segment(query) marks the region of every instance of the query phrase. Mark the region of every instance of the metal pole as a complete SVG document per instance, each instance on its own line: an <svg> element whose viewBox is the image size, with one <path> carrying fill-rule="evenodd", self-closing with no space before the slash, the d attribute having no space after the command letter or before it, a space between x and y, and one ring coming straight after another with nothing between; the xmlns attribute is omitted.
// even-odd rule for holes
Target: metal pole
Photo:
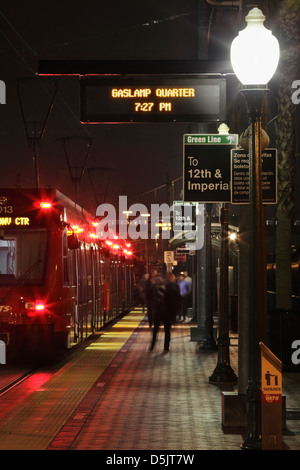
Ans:
<svg viewBox="0 0 300 470"><path fill-rule="evenodd" d="M200 341L199 350L216 350L217 348L213 333L213 316L212 293L212 274L211 251L211 218L212 204L208 202L205 206L205 245L204 249L206 250L206 283L205 296L206 300L205 305L206 305L205 320L205 338Z"/></svg>
<svg viewBox="0 0 300 470"><path fill-rule="evenodd" d="M39 181L39 167L38 156L38 152L37 148L39 144L39 140L32 139L31 144L32 144L33 152L33 169L34 171L36 188L39 189L40 184Z"/></svg>
<svg viewBox="0 0 300 470"><path fill-rule="evenodd" d="M85 171L88 158L91 150L92 144L92 139L89 137L64 137L63 140L64 150L71 178L75 186L75 203L78 204L79 200L79 184ZM69 153L67 147L67 141L71 140L71 139L79 141L86 141L87 150L85 156L84 161L81 166L73 166L71 165ZM71 154L72 160L75 156ZM57 139L60 140L62 139Z"/></svg>
<svg viewBox="0 0 300 470"><path fill-rule="evenodd" d="M216 382L237 383L237 378L233 370L230 365L230 357L229 348L230 344L229 331L229 297L228 274L229 265L228 256L228 227L229 221L228 208L228 204L224 204L221 210L220 223L221 221L221 248L220 283L220 302L219 323L218 348L218 361L215 370L209 378L209 382Z"/></svg>
<svg viewBox="0 0 300 470"><path fill-rule="evenodd" d="M246 98L250 122L249 143L249 211L250 215L249 234L249 339L247 401L247 408L248 426L246 439L242 445L242 449L261 449L261 386L260 341L266 343L266 323L267 317L266 310L266 259L265 236L265 221L262 196L261 128L262 106L267 93L267 88L249 88L245 87L240 91Z"/></svg>

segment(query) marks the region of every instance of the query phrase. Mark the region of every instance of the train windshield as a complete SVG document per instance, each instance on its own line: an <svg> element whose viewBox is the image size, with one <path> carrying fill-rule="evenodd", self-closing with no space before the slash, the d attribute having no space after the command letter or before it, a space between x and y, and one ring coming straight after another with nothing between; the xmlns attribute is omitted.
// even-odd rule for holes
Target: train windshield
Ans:
<svg viewBox="0 0 300 470"><path fill-rule="evenodd" d="M33 230L29 229L21 231L5 230L0 230L0 285L7 285L40 284L43 279L45 260L45 256L47 237L47 230Z"/></svg>

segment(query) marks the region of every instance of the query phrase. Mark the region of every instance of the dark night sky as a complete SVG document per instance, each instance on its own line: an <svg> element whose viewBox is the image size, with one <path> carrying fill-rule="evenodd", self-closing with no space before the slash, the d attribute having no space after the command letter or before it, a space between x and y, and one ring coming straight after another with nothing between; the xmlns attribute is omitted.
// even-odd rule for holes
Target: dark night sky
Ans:
<svg viewBox="0 0 300 470"><path fill-rule="evenodd" d="M0 187L13 186L19 182L26 187L34 186L34 175L32 163L32 151L27 141L17 95L16 78L33 77L37 71L39 59L90 59L94 60L167 59L190 59L205 58L207 30L211 7L199 0L201 10L198 18L198 0L150 0L146 2L117 0L57 1L46 2L13 0L2 3L0 10L0 79L5 81L7 88L7 103L0 106L0 140L1 162ZM73 199L74 193L61 139L68 137L92 137L92 146L86 168L101 167L112 168L108 200L118 194L135 195L165 183L167 172L172 180L182 176L182 134L197 131L194 123L117 124L81 125L79 118L79 90L77 77L60 80L59 91L39 150L40 185L56 187ZM219 47L223 60L228 53L227 34L233 34L233 23L227 20L237 13L225 8L221 13L214 12L214 25L219 21L220 35L214 43ZM36 122L48 107L36 91L32 93L23 90L22 98L26 104L27 115ZM81 181L79 202L89 209L95 209L95 201L87 171ZM104 192L106 185L105 173L101 177L97 176L97 194ZM85 150L80 151L75 158L84 159ZM218 123L210 132L217 132ZM80 164L72 160L72 165ZM199 37L202 44L199 48Z"/></svg>

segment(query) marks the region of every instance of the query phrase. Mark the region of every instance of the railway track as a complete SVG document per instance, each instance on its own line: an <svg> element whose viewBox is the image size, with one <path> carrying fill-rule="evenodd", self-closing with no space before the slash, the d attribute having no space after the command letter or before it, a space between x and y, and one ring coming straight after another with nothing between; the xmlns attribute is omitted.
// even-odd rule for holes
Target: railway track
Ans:
<svg viewBox="0 0 300 470"><path fill-rule="evenodd" d="M0 383L0 398L14 388L23 382L28 378L32 376L35 373L36 369L25 369L22 371L13 371L15 370L11 369L5 371L4 376L2 379Z"/></svg>

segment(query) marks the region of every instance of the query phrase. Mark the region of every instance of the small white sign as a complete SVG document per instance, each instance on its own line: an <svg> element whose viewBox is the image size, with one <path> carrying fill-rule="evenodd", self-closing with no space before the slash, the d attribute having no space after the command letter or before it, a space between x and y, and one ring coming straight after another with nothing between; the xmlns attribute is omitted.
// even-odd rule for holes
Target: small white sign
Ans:
<svg viewBox="0 0 300 470"><path fill-rule="evenodd" d="M6 364L6 343L5 345L4 341L0 340L0 364Z"/></svg>
<svg viewBox="0 0 300 470"><path fill-rule="evenodd" d="M164 262L167 264L172 264L174 261L174 252L172 251L165 251L164 254Z"/></svg>

